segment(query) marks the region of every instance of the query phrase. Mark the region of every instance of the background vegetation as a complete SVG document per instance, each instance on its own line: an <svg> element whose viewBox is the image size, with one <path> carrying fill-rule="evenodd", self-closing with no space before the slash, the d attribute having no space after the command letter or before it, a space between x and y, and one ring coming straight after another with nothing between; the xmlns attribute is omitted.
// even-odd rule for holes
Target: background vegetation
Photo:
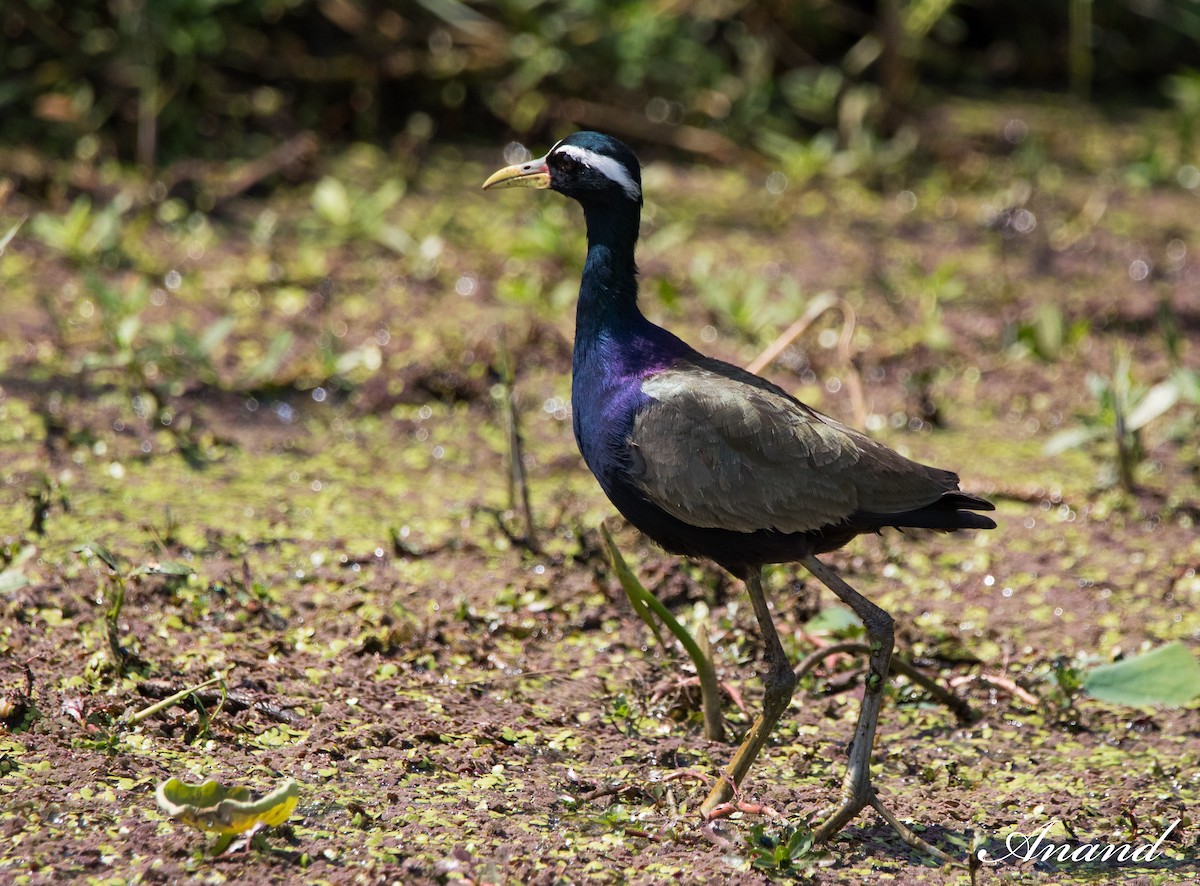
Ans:
<svg viewBox="0 0 1200 886"><path fill-rule="evenodd" d="M1200 14L1190 0L1144 3L1119 0L978 0L969 4L943 0L776 0L675 0L671 2L572 0L465 2L458 0L9 0L0 11L0 139L87 163L136 160L146 167L188 159L251 156L300 132L314 132L323 144L369 139L495 141L497 126L539 138L563 121L582 122L703 152L728 154L734 144L755 144L768 132L792 137L832 128L847 136L867 118L889 134L898 126L918 87L979 95L1010 88L1063 90L1141 106L1175 103L1196 115L1200 89L1195 71Z"/></svg>
<svg viewBox="0 0 1200 886"><path fill-rule="evenodd" d="M787 567L768 577L787 652L815 666L744 794L783 813L700 829L694 807L730 747L701 735L739 734L759 690L755 620L728 577L709 564L681 563L614 522L613 535L631 570L619 583L597 527L614 513L580 462L570 431L570 341L584 236L576 207L551 195L479 193L485 174L581 124L624 136L647 164L640 262L644 309L711 353L748 365L799 317L809 325L777 347L766 373L807 401L917 458L960 471L967 489L996 500L999 530L968 537L865 537L830 559L852 583L897 616L899 653L956 690L982 717L962 724L904 676L889 686L876 776L900 815L956 857L1051 823L1055 840L1141 841L1177 820L1162 858L1140 869L1004 868L1005 882L1194 881L1200 855L1195 646L1200 637L1200 268L1199 19L1193 2L861 2L324 0L4 0L0 12L0 879L93 881L526 882L712 879L963 883L964 875L929 867L866 815L830 848L813 852L803 822L836 794L863 669L854 655L805 658L862 630ZM195 798L177 783L212 776L275 798L253 851L225 856L154 801L155 784L179 807ZM703 719L694 673L719 694ZM651 608L633 575L666 605Z"/></svg>

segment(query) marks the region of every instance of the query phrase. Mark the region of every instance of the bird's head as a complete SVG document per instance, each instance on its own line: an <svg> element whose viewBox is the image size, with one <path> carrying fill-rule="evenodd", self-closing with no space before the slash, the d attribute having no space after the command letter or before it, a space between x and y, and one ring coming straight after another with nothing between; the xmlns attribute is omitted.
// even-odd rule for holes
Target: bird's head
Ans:
<svg viewBox="0 0 1200 886"><path fill-rule="evenodd" d="M600 133L584 131L576 133L560 141L543 157L501 169L488 178L483 185L484 189L516 187L550 188L572 198L585 205L632 205L640 209L642 199L640 165L634 152L619 140Z"/></svg>

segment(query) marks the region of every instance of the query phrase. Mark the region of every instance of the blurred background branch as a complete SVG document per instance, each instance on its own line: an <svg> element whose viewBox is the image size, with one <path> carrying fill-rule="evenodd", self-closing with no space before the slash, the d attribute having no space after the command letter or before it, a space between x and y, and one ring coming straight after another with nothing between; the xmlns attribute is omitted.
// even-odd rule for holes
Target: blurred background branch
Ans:
<svg viewBox="0 0 1200 886"><path fill-rule="evenodd" d="M313 132L323 143L396 139L402 148L437 138L494 142L497 128L535 139L566 123L595 127L725 161L766 133L789 140L832 131L844 147L865 132L887 139L904 128L921 93L977 94L1012 89L1068 91L1113 103L1160 104L1193 100L1187 79L1200 49L1200 10L1192 0L1076 0L955 3L951 0L631 0L602 4L592 0L408 0L8 0L0 10L0 142L36 146L39 157L93 165L114 159L152 170L183 160L259 157L302 133ZM37 176L38 164L26 156L4 167Z"/></svg>

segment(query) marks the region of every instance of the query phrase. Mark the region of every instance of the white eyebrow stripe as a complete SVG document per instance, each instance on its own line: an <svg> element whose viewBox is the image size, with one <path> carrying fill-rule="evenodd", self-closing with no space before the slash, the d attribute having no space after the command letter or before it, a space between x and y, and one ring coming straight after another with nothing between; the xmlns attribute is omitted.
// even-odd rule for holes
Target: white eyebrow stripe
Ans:
<svg viewBox="0 0 1200 886"><path fill-rule="evenodd" d="M633 180L625 166L613 158L573 145L564 145L560 143L551 149L551 153L558 152L570 155L580 162L599 172L620 185L631 198L637 200L641 198L641 190L639 185Z"/></svg>

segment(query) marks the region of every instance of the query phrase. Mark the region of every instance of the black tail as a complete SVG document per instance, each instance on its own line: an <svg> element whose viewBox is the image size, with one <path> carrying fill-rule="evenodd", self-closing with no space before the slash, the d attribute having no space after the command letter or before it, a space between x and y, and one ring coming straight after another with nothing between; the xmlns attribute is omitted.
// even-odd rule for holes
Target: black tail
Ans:
<svg viewBox="0 0 1200 886"><path fill-rule="evenodd" d="M921 528L943 531L954 531L962 529L993 529L997 524L990 518L973 512L994 510L994 505L990 501L957 491L944 493L937 501L924 507L903 512L888 514L861 512L854 514L851 520L876 530L886 527L903 528Z"/></svg>

